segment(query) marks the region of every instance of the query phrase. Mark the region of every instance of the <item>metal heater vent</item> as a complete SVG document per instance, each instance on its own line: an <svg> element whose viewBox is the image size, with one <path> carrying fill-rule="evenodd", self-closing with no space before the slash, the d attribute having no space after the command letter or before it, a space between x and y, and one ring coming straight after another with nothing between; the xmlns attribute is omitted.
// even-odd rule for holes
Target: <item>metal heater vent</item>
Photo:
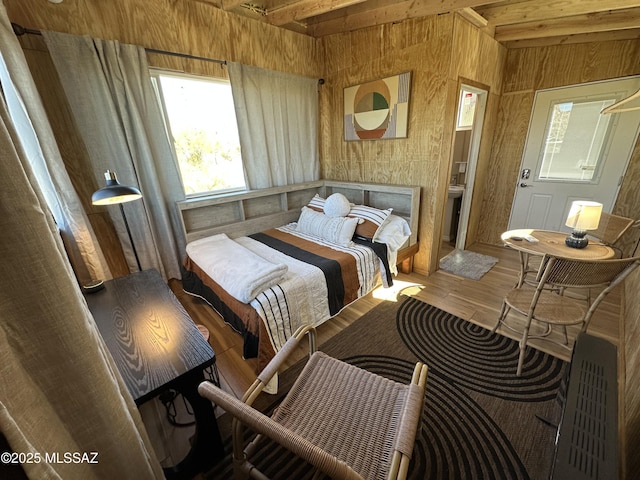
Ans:
<svg viewBox="0 0 640 480"><path fill-rule="evenodd" d="M607 394L607 382L602 367L584 359L580 364L579 390L577 402L572 421L573 425L569 453L569 461L572 466L584 473L590 478L597 479L600 468L600 463L605 460L605 450L604 441L607 436L606 412Z"/></svg>
<svg viewBox="0 0 640 480"><path fill-rule="evenodd" d="M615 346L604 340L581 333L576 344L570 368L569 383L562 421L559 429L553 478L562 479L566 478L592 480L617 478L617 375L616 360L617 354Z"/></svg>

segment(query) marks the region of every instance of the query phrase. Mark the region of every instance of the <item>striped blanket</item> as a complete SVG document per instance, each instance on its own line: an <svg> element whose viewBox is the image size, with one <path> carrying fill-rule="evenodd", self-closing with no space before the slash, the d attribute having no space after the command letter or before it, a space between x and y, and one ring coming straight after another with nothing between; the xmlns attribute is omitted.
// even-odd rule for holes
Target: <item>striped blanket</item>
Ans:
<svg viewBox="0 0 640 480"><path fill-rule="evenodd" d="M258 357L258 369L262 368L301 324L319 325L341 311L344 307L372 290L378 282L381 262L386 267L381 270L388 272L385 258L379 257L370 245L360 244L344 247L326 243L295 230L295 224L278 228L234 239L239 245L273 263L287 265L287 270L284 280L260 293L248 305L239 302L213 281L203 266L208 264L206 257L194 258L188 256L185 265L187 275L182 277L186 291L202 296L220 312L225 321L244 336L244 358ZM206 291L195 285L189 285L195 281L189 274L197 276L199 281L207 287ZM390 277L385 274L383 283L387 283ZM382 254L387 251L383 244Z"/></svg>

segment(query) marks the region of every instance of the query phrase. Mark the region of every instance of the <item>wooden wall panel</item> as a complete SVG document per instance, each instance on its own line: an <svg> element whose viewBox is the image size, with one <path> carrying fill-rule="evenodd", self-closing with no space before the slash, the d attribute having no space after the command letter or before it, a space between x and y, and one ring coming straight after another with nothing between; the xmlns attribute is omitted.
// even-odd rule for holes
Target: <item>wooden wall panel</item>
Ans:
<svg viewBox="0 0 640 480"><path fill-rule="evenodd" d="M478 158L466 240L467 245L475 243L477 239L484 193L487 187L485 183L490 167L490 156L496 121L499 95L502 90L502 78L506 57L506 50L488 36L483 34L461 17L456 17L453 51L452 57L456 60L451 63L451 77L487 90L489 94L486 109L479 153ZM469 79L475 79L470 83Z"/></svg>
<svg viewBox="0 0 640 480"><path fill-rule="evenodd" d="M517 178L529 123L530 112L533 102L533 92L524 92L503 95L501 99L495 129L491 154L486 173L484 188L484 197L482 201L481 218L478 231L478 241L493 244L500 244L500 234L506 230L515 191L515 182Z"/></svg>
<svg viewBox="0 0 640 480"><path fill-rule="evenodd" d="M437 266L441 227L447 196L452 139L457 105L458 79L463 73L467 78L490 85L494 89L499 90L500 71L505 56L503 47L457 16L451 14L406 21L323 38L322 42L327 61L325 77L326 82L321 88L321 153L323 177L343 180L369 182L385 182L422 186L419 239L421 248L415 259L414 268L421 273L433 272ZM408 139L344 142L343 105L343 88L393 75L407 71L412 71Z"/></svg>
<svg viewBox="0 0 640 480"><path fill-rule="evenodd" d="M640 40L625 40L611 42L564 45L509 50L504 70L503 91L497 128L494 138L490 171L485 184L485 196L483 202L483 215L477 240L487 243L499 244L499 236L507 227L519 167L523 153L535 90L565 86L640 74ZM640 180L639 154L635 152L613 212L638 219L640 210L640 191L635 187Z"/></svg>
<svg viewBox="0 0 640 480"><path fill-rule="evenodd" d="M76 0L55 4L38 0L4 0L10 20L25 27L84 35L107 39L113 39L146 47L229 61L235 61L260 67L319 78L324 70L322 52L316 39L233 14L206 3L181 0L114 0L98 2L93 0Z"/></svg>
<svg viewBox="0 0 640 480"><path fill-rule="evenodd" d="M640 40L621 40L608 42L578 44L508 50L503 82L503 89L485 189L478 240L487 243L499 244L500 233L507 228L518 172L525 143L535 90L551 88L640 74ZM623 445L627 445L625 462L627 478L635 478L630 473L640 471L640 460L631 451L640 439L640 368L640 317L637 293L640 288L640 274L635 273L632 279L626 281L625 310L620 331L624 332L620 352L623 362L621 372L626 372L626 380L623 385L621 416L621 428L627 438ZM636 145L613 211L618 214L640 219L640 189L636 188L640 181L640 143ZM627 248L634 246L640 232L635 230L623 239Z"/></svg>
<svg viewBox="0 0 640 480"><path fill-rule="evenodd" d="M625 296L627 300L624 315L625 321L621 327L625 348L620 354L622 358L622 367L625 373L624 384L624 402L623 407L624 437L622 442L625 461L623 466L626 470L626 475L620 478L635 479L640 471L640 457L637 453L637 447L640 443L640 347L640 303L637 299L640 288L640 268L625 280Z"/></svg>
<svg viewBox="0 0 640 480"><path fill-rule="evenodd" d="M493 143L493 139L496 127L500 97L490 92L487 101L483 131L478 157L473 194L470 210L466 241L468 246L478 241L480 227L484 226L482 220L484 216L482 213L483 205L483 201L487 188L491 189L488 185L487 179L490 171L492 171L490 160Z"/></svg>

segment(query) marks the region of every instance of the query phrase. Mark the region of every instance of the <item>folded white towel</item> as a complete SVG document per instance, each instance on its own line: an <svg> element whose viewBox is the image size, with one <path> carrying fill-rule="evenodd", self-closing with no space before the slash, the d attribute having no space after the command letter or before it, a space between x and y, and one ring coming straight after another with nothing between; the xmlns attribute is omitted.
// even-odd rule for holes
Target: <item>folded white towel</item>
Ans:
<svg viewBox="0 0 640 480"><path fill-rule="evenodd" d="M188 256L216 282L235 298L244 303L248 303L261 293L284 279L288 267L284 264L275 264L251 251L230 238L225 234L219 234L189 243L186 248Z"/></svg>

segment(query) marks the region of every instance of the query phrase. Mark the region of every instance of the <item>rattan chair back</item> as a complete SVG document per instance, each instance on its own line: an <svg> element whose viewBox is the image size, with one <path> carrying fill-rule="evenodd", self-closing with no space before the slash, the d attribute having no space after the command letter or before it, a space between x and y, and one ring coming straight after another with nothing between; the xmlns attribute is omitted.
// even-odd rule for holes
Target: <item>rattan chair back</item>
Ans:
<svg viewBox="0 0 640 480"><path fill-rule="evenodd" d="M233 416L232 427L234 478L239 480L250 477L263 480L268 478L251 463L251 458L265 435L278 443L331 478L350 480L389 480L406 478L417 431L424 407L427 366L419 362L415 366L410 384L401 384L315 351L315 329L306 325L298 329L260 374L241 401L209 382L203 382L199 387L200 394L209 399ZM253 402L289 356L293 352L304 335L310 335L310 358L288 393L270 418L251 406ZM249 444L245 444L244 425L258 434Z"/></svg>
<svg viewBox="0 0 640 480"><path fill-rule="evenodd" d="M531 339L536 338L555 342L571 350L566 327L570 325L579 325L582 331L587 331L592 317L602 300L634 270L640 265L640 257L597 261L591 260L577 260L546 255L542 260L540 272L537 277L537 284L533 290L528 284L513 289L504 297L502 309L498 321L493 329L494 333L502 325L521 334L519 359L517 369L517 375L521 374L526 346ZM577 300L566 295L567 289L589 289L599 287L599 293L590 305L581 300ZM510 310L526 317L522 331L512 327L505 321ZM530 331L533 320L546 324L547 328L543 333L532 335ZM551 335L553 325L562 326L564 342L552 340Z"/></svg>
<svg viewBox="0 0 640 480"><path fill-rule="evenodd" d="M555 257L550 257L542 274L541 282L545 282L551 286L570 288L590 288L603 285L607 285L612 282L630 266L639 261L639 258L629 258L594 261L589 261Z"/></svg>
<svg viewBox="0 0 640 480"><path fill-rule="evenodd" d="M589 236L593 237L599 240L603 243L612 246L616 244L627 230L634 224L635 220L630 218L625 217L602 212L599 224L598 229L594 230L588 232Z"/></svg>

